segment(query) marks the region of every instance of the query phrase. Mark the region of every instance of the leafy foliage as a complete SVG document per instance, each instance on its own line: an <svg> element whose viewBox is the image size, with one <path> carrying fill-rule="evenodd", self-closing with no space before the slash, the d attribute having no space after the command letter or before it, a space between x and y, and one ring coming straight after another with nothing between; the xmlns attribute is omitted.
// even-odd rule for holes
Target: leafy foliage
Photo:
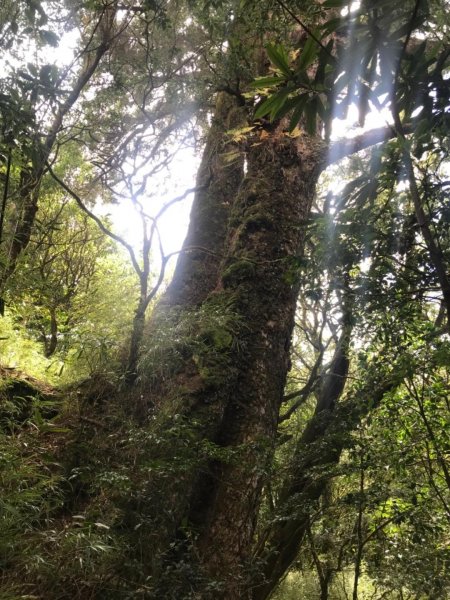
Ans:
<svg viewBox="0 0 450 600"><path fill-rule="evenodd" d="M443 85L442 70L448 68L448 54L445 41L434 36L434 25L429 21L430 11L427 1L407 2L401 8L380 0L380 2L361 2L357 9L347 10L347 14L336 17L336 9L345 6L346 2L323 2L322 7L330 10L332 17L324 20L318 37L310 34L302 47L293 49L291 53L282 44L265 46L272 65L273 77L262 77L255 80L253 86L260 95L270 95L257 107L254 117L258 119L267 115L273 121L291 113L289 129L294 129L301 121L309 133L314 133L317 116L329 127L330 119L345 116L351 104L355 104L359 112L359 124L363 127L369 109L388 110L394 104L402 114L404 122L409 123L412 119L422 134L442 121L449 100L447 86ZM429 32L434 40L431 51L425 41L407 43L416 31L419 36ZM421 116L415 119L417 111Z"/></svg>

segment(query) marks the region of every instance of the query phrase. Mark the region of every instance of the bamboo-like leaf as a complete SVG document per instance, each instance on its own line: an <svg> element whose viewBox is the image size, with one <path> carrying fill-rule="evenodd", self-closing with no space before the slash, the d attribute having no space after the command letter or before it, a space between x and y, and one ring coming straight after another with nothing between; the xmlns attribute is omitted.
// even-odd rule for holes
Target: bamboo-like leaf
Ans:
<svg viewBox="0 0 450 600"><path fill-rule="evenodd" d="M275 86L285 82L286 78L282 76L267 76L265 77L260 77L256 79L250 83L250 87L256 89L262 89Z"/></svg>
<svg viewBox="0 0 450 600"><path fill-rule="evenodd" d="M305 44L304 48L301 52L298 63L297 70L299 72L306 70L312 63L317 58L318 52L319 47L316 42L312 37L309 37Z"/></svg>
<svg viewBox="0 0 450 600"><path fill-rule="evenodd" d="M296 101L296 106L291 117L289 125L289 131L293 131L297 126L303 114L305 106L309 96L309 94L305 93L296 98L297 102Z"/></svg>
<svg viewBox="0 0 450 600"><path fill-rule="evenodd" d="M295 98L289 98L285 101L283 105L277 112L274 118L280 119L290 112L297 106L298 102L298 97L293 97Z"/></svg>
<svg viewBox="0 0 450 600"><path fill-rule="evenodd" d="M238 142L245 138L247 134L254 130L256 128L253 126L246 126L244 127L243 127L232 129L228 131L228 135L232 138L233 141Z"/></svg>
<svg viewBox="0 0 450 600"><path fill-rule="evenodd" d="M288 53L284 47L280 45L268 44L266 47L266 49L268 56L271 61L286 77L290 78L292 74L289 65L289 58Z"/></svg>
<svg viewBox="0 0 450 600"><path fill-rule="evenodd" d="M272 121L275 118L277 113L281 108L286 100L290 90L284 87L283 89L267 98L258 108L255 113L254 118L256 119L260 118L269 114Z"/></svg>
<svg viewBox="0 0 450 600"><path fill-rule="evenodd" d="M337 30L342 23L342 18L340 17L330 19L321 25L321 29L325 34L329 34Z"/></svg>
<svg viewBox="0 0 450 600"><path fill-rule="evenodd" d="M317 108L317 99L318 98L314 97L308 101L305 105L304 114L305 112L305 124L307 133L313 136L316 130Z"/></svg>
<svg viewBox="0 0 450 600"><path fill-rule="evenodd" d="M322 86L329 77L330 72L334 70L334 58L331 57L334 41L332 38L328 43L326 47L326 52L323 48L319 53L318 58L318 63L314 79L314 84L316 88L318 84Z"/></svg>

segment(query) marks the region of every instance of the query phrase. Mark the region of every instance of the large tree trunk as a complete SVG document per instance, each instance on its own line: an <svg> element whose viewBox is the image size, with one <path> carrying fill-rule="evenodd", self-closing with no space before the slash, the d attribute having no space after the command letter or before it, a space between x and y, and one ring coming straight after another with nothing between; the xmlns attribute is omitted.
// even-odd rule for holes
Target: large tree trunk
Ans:
<svg viewBox="0 0 450 600"><path fill-rule="evenodd" d="M221 91L217 96L214 116L206 139L206 143L196 181L197 190L192 206L188 231L180 253L172 280L153 311L145 328L145 314L147 306L144 293L141 297L134 321L127 371L135 374L129 382L135 382L143 338L146 330L146 347L151 346L154 340L160 336L161 330L175 325L200 306L217 286L220 266L223 260L225 251L225 243L231 211L244 175L244 157L236 143L231 140L229 130L247 125L247 109L235 97ZM160 397L162 381L158 381L149 394ZM187 369L189 379L193 371L189 363ZM231 162L227 157L233 152L236 156ZM186 372L180 377L185 380ZM153 397L149 404L153 406Z"/></svg>
<svg viewBox="0 0 450 600"><path fill-rule="evenodd" d="M51 307L50 312L50 334L48 339L44 332L44 353L46 358L50 358L55 352L57 347L58 341L58 323L56 313L56 309L53 307Z"/></svg>
<svg viewBox="0 0 450 600"><path fill-rule="evenodd" d="M279 493L277 511L282 518L269 524L268 529L262 538L256 554L263 565L263 575L255 586L253 596L254 600L264 600L270 596L278 583L297 557L303 540L310 524L311 502L319 499L329 482L329 475L323 478L313 471L319 466L336 464L340 457L344 443L346 428L339 427L339 419L335 419L335 407L344 389L349 367L349 345L351 333L351 317L349 313L334 354L329 373L325 377L318 396L314 416L308 423L297 444L293 454L291 471L287 476Z"/></svg>
<svg viewBox="0 0 450 600"><path fill-rule="evenodd" d="M172 327L194 341L173 336L181 360L161 376L152 378L142 390L143 402L153 409L152 427L159 444L150 452L168 468L152 475L149 483L156 503L150 509L152 525L150 566L154 598L180 598L186 589L194 590L198 598L232 600L268 598L296 555L309 516L307 512L270 531L266 547L256 556L266 562L256 588L252 567L255 527L263 489L273 456L281 401L290 364L290 345L297 300L296 276L315 187L324 163L324 145L319 135L287 136L280 124L249 136L245 144L246 162L241 158L229 164L224 156L234 149L226 131L245 124L245 109L234 96L221 93L197 180L199 190L194 201L189 230L173 280L152 316L148 347L159 338L159 328ZM312 482L309 466L338 462L343 442L334 446L327 443L319 456L298 462L299 468L283 488L284 501L307 490L308 499L318 499L326 484ZM329 403L326 410L320 404L317 417L308 427L302 439L303 447L322 442L335 421ZM337 399L345 379L348 363L344 351L329 382ZM229 323L205 321L204 314L224 313ZM324 397L328 403L333 394L325 385ZM191 318L190 327L178 326Z"/></svg>
<svg viewBox="0 0 450 600"><path fill-rule="evenodd" d="M157 554L164 554L164 547L176 538L178 528L185 517L195 530L195 553L207 579L215 581L218 586L211 597L233 599L250 598L248 566L262 489L273 452L281 400L290 363L289 353L297 296L293 265L302 251L305 228L321 166L321 144L306 135L294 139L279 129L264 138L250 141L247 156L247 171L237 194L226 203L232 207L225 238L224 216L194 206L190 243L204 235L205 242L219 244L224 257L218 265L216 256L208 266L209 276L197 281L191 276L203 264L191 259L178 266L175 282L156 312L159 318L166 307L191 305L203 301L202 310L231 310L232 317L239 329L239 343L206 331L200 333L208 340L206 347L196 355L187 356L181 369L170 378L170 386L146 391L156 405L159 432L172 428L174 411L182 419L192 452L205 443L218 449L214 460L206 458L195 461L193 467L164 480L164 497L169 519L162 527ZM231 182L218 188L221 207L224 189L231 190L236 181L235 171L229 171ZM167 450L175 456L188 451L172 442Z"/></svg>
<svg viewBox="0 0 450 600"><path fill-rule="evenodd" d="M240 348L236 350L233 359L236 374L223 399L224 411L216 443L237 452L238 462L218 462L214 467L209 491L197 500L198 512L202 514L203 531L200 540L200 550L212 578L226 577L226 598L243 598L248 577L242 569L249 559L262 488L273 451L280 405L290 364L289 353L297 296L292 274L292 259L302 253L306 220L308 216L319 171L314 141L307 138L292 139L277 131L263 144L252 146L248 154L248 170L236 202L227 243L228 257L223 266L217 294L232 299L244 325Z"/></svg>
<svg viewBox="0 0 450 600"><path fill-rule="evenodd" d="M206 143L196 181L197 190L192 206L188 231L180 253L172 280L153 311L145 327L146 293L142 294L135 316L127 370L137 374L142 342L145 333L147 349L161 335L161 329L176 326L182 319L190 316L193 310L201 306L208 296L217 286L220 266L225 255L225 243L231 211L244 176L244 157L236 143L231 140L229 130L247 125L247 109L236 97L221 91L217 96L214 116L206 139ZM161 401L163 382L159 379L145 395L151 406ZM197 375L189 360L179 377L185 385L186 379L193 379L192 385L197 388ZM237 156L231 161L227 158L232 152ZM138 410L147 410L145 405ZM132 377L131 382L135 381L136 377ZM170 388L175 387L171 381Z"/></svg>

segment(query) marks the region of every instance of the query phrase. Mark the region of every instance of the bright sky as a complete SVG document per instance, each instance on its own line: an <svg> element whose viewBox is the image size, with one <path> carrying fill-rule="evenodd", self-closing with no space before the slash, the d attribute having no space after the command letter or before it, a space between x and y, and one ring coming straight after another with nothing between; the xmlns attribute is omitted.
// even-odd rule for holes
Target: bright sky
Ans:
<svg viewBox="0 0 450 600"><path fill-rule="evenodd" d="M199 158L192 149L183 149L177 155L170 166L170 170L154 177L151 183L153 189L167 190L160 195L152 198L140 198L145 210L148 215L153 216L163 207L165 203L182 194L187 190L194 187ZM168 209L158 222L165 255L174 252L180 249L186 233L193 196L192 194ZM100 215L110 215L113 222L114 231L125 238L138 252L141 246L141 234L142 224L140 218L131 201L122 200L118 205L99 205L95 211ZM50 64L55 63L61 68L67 67L73 62L79 34L76 29L63 35L57 48L46 46L44 57ZM0 73L8 72L7 61L14 68L22 68L22 61L16 61L11 56L7 57L4 55L0 57ZM30 43L30 48L23 48L29 55L29 61L33 62L34 50Z"/></svg>
<svg viewBox="0 0 450 600"><path fill-rule="evenodd" d="M381 112L373 108L367 115L365 121L365 125L363 128L359 126L358 121L359 114L357 108L353 103L349 107L347 119L333 119L332 135L331 136L332 140L336 140L340 138L350 138L355 137L373 129L383 127L392 122L390 111L386 109Z"/></svg>
<svg viewBox="0 0 450 600"><path fill-rule="evenodd" d="M143 197L139 199L148 215L155 216L166 203L195 186L195 178L199 163L199 158L192 149L188 148L179 151L167 171L153 177L150 183L153 189L165 190L155 197L149 198ZM186 235L193 195L191 194L183 200L170 207L158 221L158 226L165 255L180 250ZM99 206L96 211L100 214L107 214L111 217L115 232L124 237L134 248L137 254L141 248L142 238L141 234L142 228L141 219L131 200L122 199L118 205ZM60 65L67 65L72 61L77 42L78 33L74 31L64 35L58 48L49 48L49 60L54 60ZM155 257L157 263L159 258Z"/></svg>
<svg viewBox="0 0 450 600"><path fill-rule="evenodd" d="M158 196L151 198L140 197L140 201L148 215L153 216L168 202L181 195L187 190L195 187L195 178L199 163L199 158L190 147L179 151L165 175L168 180L166 184L167 189ZM180 249L186 235L193 196L191 193L189 196L169 207L158 221L164 251L166 255ZM128 242L138 251L142 240L140 234L142 226L140 217L131 202L124 199L117 205L108 205L101 211L111 216L115 229L119 235L123 235Z"/></svg>

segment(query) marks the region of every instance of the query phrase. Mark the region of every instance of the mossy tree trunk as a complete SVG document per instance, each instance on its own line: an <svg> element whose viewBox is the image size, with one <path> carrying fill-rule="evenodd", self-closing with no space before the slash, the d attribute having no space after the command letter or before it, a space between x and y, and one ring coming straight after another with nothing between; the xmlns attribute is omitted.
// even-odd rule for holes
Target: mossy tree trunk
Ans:
<svg viewBox="0 0 450 600"><path fill-rule="evenodd" d="M197 176L196 189L188 232L182 248L172 281L154 311L148 327L150 332L158 326L159 317L167 322L167 313L176 308L180 309L181 313L200 305L217 284L218 271L223 255L229 213L243 177L243 156L238 156L237 160L229 161L227 157L237 149L229 134L230 130L246 124L246 111L244 106L234 97L221 91L216 99L216 109ZM140 286L140 295L134 318L126 371L127 382L132 385L137 377L139 358L145 330L147 308L150 298L148 292L150 241L147 236L143 254L143 269L139 272Z"/></svg>
<svg viewBox="0 0 450 600"><path fill-rule="evenodd" d="M44 351L46 358L50 358L55 352L57 347L58 341L58 323L56 311L56 307L52 306L49 311L50 315L50 334L48 338L45 333L45 331L43 335Z"/></svg>
<svg viewBox="0 0 450 600"><path fill-rule="evenodd" d="M154 386L145 393L155 405L160 431L173 426L173 411L182 417L192 447L211 444L215 449L216 457L205 456L183 472L164 482L164 502L171 504L166 543L185 519L195 531L195 554L207 579L219 582L213 598L250 598L248 565L262 490L273 454L280 406L287 374L290 367L290 344L297 298L297 289L293 266L302 252L305 228L322 162L322 143L306 135L295 138L286 135L281 127L261 139L256 137L248 142L246 172L242 178L242 163L232 166L220 165L221 178L216 175L215 188L196 196L186 248L204 246L212 252L195 256L186 252L178 265L174 281L156 311L156 320L173 307L232 308L233 317L239 324L238 342L204 331L207 345L197 354L187 356L182 366L166 384ZM211 157L209 140L200 174L205 173ZM169 450L175 456L181 451L175 442Z"/></svg>
<svg viewBox="0 0 450 600"><path fill-rule="evenodd" d="M298 293L298 268L303 249L306 227L318 178L327 161L324 143L319 133L292 137L283 130L283 124L248 136L244 144L245 158L229 165L223 155L233 147L226 134L232 116L239 114L239 124L245 120L245 111L234 98L221 95L213 128L208 139L198 179L201 190L195 198L188 235L173 280L151 318L148 348L160 329L187 319L197 319L194 336L203 343L182 346L182 359L170 373L155 378L143 389L142 400L152 411L154 429L161 443L155 451L155 457L166 461L168 472L149 481L156 497L154 521L159 529L152 531L152 575L157 597L167 593L167 585L174 586L173 597L188 585L197 590L201 599L260 600L268 598L297 555L309 516L308 511L269 531L265 547L255 550L255 530L264 486L268 478L275 445L280 407L290 363L290 346ZM346 342L338 348L335 368L323 391L317 413L302 438L302 448L308 445L308 456L284 485L286 503L306 492L309 501L318 499L327 485L323 481L313 484L310 469L317 465L337 463L344 445L340 414L335 414L330 406L340 397L347 374ZM230 312L239 330L235 338L226 331L202 322L202 311ZM175 565L190 564L197 574L174 584L172 574ZM347 433L357 420L348 418ZM346 153L360 149L355 143Z"/></svg>
<svg viewBox="0 0 450 600"><path fill-rule="evenodd" d="M234 205L226 247L228 255L222 266L219 284L215 295L231 299L244 326L240 338L240 345L231 352L232 376L222 388L222 415L216 443L235 452L237 460L218 462L213 466L209 490L198 499L196 508L202 519L199 548L210 575L215 579L226 578L225 598L244 598L248 579L245 566L249 561L262 487L265 482L273 452L280 406L290 362L289 352L297 297L295 281L292 276L292 259L302 253L306 221L308 217L319 172L315 142L305 137L295 140L276 131L264 143L251 145L247 156L248 170Z"/></svg>

